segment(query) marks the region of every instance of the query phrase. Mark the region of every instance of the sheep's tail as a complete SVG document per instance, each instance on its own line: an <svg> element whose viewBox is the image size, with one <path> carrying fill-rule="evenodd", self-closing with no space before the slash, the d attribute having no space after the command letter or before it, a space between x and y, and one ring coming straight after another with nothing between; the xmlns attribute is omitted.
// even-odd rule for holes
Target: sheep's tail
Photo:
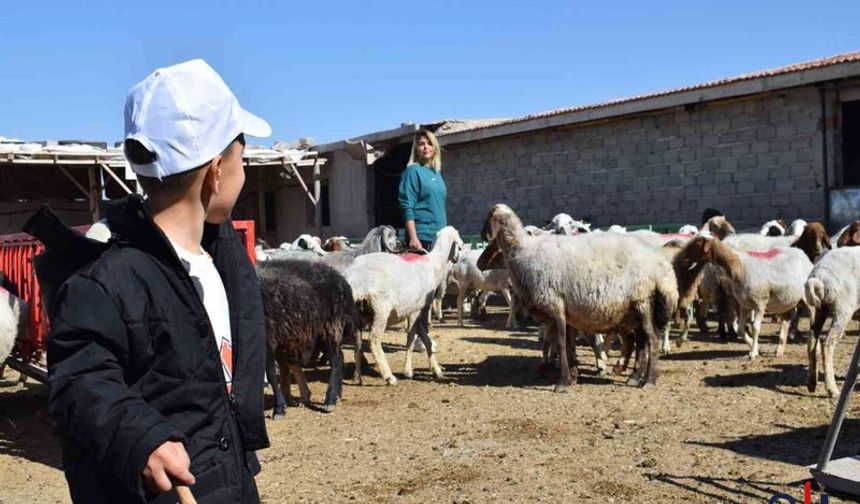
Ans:
<svg viewBox="0 0 860 504"><path fill-rule="evenodd" d="M669 281L667 276L667 281L659 281L652 295L652 305L651 309L653 326L659 334L663 332L671 321L677 309L678 301L678 290L676 285Z"/></svg>
<svg viewBox="0 0 860 504"><path fill-rule="evenodd" d="M811 310L816 310L821 307L824 295L824 284L819 278L811 277L806 282L804 286L804 301Z"/></svg>

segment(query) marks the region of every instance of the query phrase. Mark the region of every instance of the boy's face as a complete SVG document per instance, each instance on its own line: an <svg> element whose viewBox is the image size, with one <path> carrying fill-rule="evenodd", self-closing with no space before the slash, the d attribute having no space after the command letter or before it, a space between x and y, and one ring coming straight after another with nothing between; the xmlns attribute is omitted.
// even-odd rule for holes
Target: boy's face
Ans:
<svg viewBox="0 0 860 504"><path fill-rule="evenodd" d="M225 152L211 163L206 177L205 184L209 189L211 196L207 209L206 222L218 224L225 222L230 216L245 181L245 175L242 157L244 146L239 140L235 140Z"/></svg>

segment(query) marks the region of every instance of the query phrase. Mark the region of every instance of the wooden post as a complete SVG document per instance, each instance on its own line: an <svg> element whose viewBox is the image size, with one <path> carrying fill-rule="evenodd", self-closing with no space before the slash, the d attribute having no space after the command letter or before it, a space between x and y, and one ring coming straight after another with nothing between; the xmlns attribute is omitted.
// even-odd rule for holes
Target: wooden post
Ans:
<svg viewBox="0 0 860 504"><path fill-rule="evenodd" d="M95 166L88 167L89 189L89 207L93 224L100 220L99 203L100 198L99 195L100 194L97 173L97 167Z"/></svg>
<svg viewBox="0 0 860 504"><path fill-rule="evenodd" d="M320 160L316 159L313 168L314 206L314 217L315 227L317 231L317 235L322 239L322 211L320 203L321 191L321 173L319 161Z"/></svg>

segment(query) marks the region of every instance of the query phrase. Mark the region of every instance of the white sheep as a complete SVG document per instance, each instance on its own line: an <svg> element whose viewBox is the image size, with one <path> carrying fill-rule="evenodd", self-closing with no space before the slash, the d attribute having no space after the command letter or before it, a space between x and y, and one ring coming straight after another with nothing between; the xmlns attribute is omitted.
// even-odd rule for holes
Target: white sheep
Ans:
<svg viewBox="0 0 860 504"><path fill-rule="evenodd" d="M473 290L481 291L477 304L479 311L485 304L488 293L496 292L503 296L509 307L509 313L506 324L506 328L514 328L516 324L515 315L515 310L510 292L510 281L508 271L504 269L497 269L482 271L478 268L477 263L482 251L476 250L464 252L459 262L453 268L453 276L458 286L457 308L458 312L458 327L464 327L463 319L464 305L467 295Z"/></svg>
<svg viewBox="0 0 860 504"><path fill-rule="evenodd" d="M427 255L407 254L398 256L386 253L376 253L360 256L346 270L344 274L353 291L353 296L362 315L371 319L370 339L371 349L382 377L387 384L394 385L397 381L390 369L382 349L381 338L387 326L409 318L404 376L412 379L412 348L418 328L422 325L416 323L419 316L426 316L438 286L443 279L447 263L456 262L463 247L463 242L455 228L448 226L439 231L432 249ZM435 349L425 329L416 335L421 338L427 352L431 369L435 377L442 378L443 374L435 356ZM356 343L356 363L361 362L361 336ZM356 368L356 382L360 382L360 364Z"/></svg>
<svg viewBox="0 0 860 504"><path fill-rule="evenodd" d="M555 234L572 235L591 232L591 226L589 223L579 220L573 219L568 213L559 213L552 218L546 229Z"/></svg>
<svg viewBox="0 0 860 504"><path fill-rule="evenodd" d="M812 264L806 254L798 248L788 247L778 247L763 251L738 251L721 241L709 236L698 236L689 242L688 247L698 247L699 257L690 260L711 262L723 269L727 275L733 298L739 305L738 329L750 347L749 358L754 360L759 354L758 339L765 313L783 315L776 355L783 355L788 333L790 316L803 298L803 285L812 268ZM746 322L752 319L752 338L746 335Z"/></svg>
<svg viewBox="0 0 860 504"><path fill-rule="evenodd" d="M808 341L808 378L807 385L810 392L815 392L818 379L817 356L821 354L824 370L824 380L827 393L831 396L839 395L839 387L836 385L833 360L836 346L856 311L860 308L860 247L843 247L831 251L823 256L815 265L804 286L804 299L811 313L812 325L812 336ZM826 335L821 338L821 331L827 318L832 318L831 325ZM821 353L821 342L822 338L824 349Z"/></svg>
<svg viewBox="0 0 860 504"><path fill-rule="evenodd" d="M14 347L16 341L26 339L29 333L28 317L29 315L27 303L22 300L5 289L0 286L0 365L4 364Z"/></svg>
<svg viewBox="0 0 860 504"><path fill-rule="evenodd" d="M482 235L490 244L478 264L483 269L490 268L503 257L511 275L512 284L524 306L535 319L547 325L547 337L556 339L561 365L560 379L555 388L555 392L562 392L573 382L567 352L568 325L585 332L598 333L609 331L629 332L636 331L638 348L636 370L628 383L642 386L655 384L657 376L657 344L659 331L663 330L677 305L678 291L670 263L658 252L639 240L607 234L574 236L546 235L528 238L518 217L508 205L496 204L486 218Z"/></svg>

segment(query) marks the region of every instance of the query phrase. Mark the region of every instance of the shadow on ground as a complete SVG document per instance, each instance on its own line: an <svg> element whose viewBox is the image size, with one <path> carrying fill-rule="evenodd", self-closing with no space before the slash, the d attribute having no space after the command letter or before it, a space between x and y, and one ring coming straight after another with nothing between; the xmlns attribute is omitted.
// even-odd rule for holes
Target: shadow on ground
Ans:
<svg viewBox="0 0 860 504"><path fill-rule="evenodd" d="M56 435L53 421L47 411L48 390L46 385L30 381L21 387L14 381L2 380L0 384L0 456L9 456L20 457L58 469L62 468L62 459L59 439Z"/></svg>

